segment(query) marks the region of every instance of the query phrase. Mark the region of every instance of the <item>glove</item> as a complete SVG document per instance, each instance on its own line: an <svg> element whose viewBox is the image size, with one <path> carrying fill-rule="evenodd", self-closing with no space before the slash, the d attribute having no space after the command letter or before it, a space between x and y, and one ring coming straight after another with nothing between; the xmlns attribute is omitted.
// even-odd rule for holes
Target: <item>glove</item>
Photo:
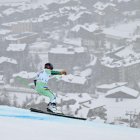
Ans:
<svg viewBox="0 0 140 140"><path fill-rule="evenodd" d="M60 72L62 76L63 75L67 75L67 72L65 70Z"/></svg>

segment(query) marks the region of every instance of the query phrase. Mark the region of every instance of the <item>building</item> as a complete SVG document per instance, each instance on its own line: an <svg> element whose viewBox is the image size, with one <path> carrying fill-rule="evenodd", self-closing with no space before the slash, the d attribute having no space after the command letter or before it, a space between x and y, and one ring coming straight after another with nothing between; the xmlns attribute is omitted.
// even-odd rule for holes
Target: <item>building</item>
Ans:
<svg viewBox="0 0 140 140"><path fill-rule="evenodd" d="M140 67L140 56L139 54L134 52L131 46L121 49L121 50L114 53L112 51L112 55L109 55L111 54L105 56L101 59L102 75L105 78L103 79L108 79L112 82L128 82L132 82L132 78L134 82L135 81L138 81L140 77L138 69L139 71Z"/></svg>
<svg viewBox="0 0 140 140"><path fill-rule="evenodd" d="M59 46L55 48L52 48L48 53L48 58L49 62L50 62L56 67L54 68L61 69L65 69L69 72L70 71L72 71L75 66L83 67L88 63L89 63L90 58L88 57L90 57L83 47L77 47L70 45L66 46L68 47Z"/></svg>
<svg viewBox="0 0 140 140"><path fill-rule="evenodd" d="M126 45L126 44L128 41L129 40L133 40L131 39L135 37L134 36L139 34L138 32L136 35L135 31L136 31L138 26L140 25L140 21L138 20L134 20L136 21L132 21L127 23L121 23L115 26L107 28L104 29L103 32L105 36L106 44L106 48L110 49L115 48Z"/></svg>
<svg viewBox="0 0 140 140"><path fill-rule="evenodd" d="M106 93L106 98L111 98L120 99L124 100L122 99L137 99L138 98L140 94L139 91L133 89L125 86L120 86L122 87L118 87L114 89L110 90Z"/></svg>
<svg viewBox="0 0 140 140"><path fill-rule="evenodd" d="M69 75L60 77L60 78L56 76L56 78L59 80L54 79L50 79L48 84L51 89L52 89L56 92L61 91L59 92L66 93L82 93L80 92L86 93L88 92L89 84L88 86L88 81L85 77L77 76L70 74Z"/></svg>
<svg viewBox="0 0 140 140"><path fill-rule="evenodd" d="M12 74L18 71L18 66L17 65L18 63L15 59L2 56L1 58L0 56L0 67L2 72L3 70L3 74L5 78L6 83L8 83L10 79Z"/></svg>
<svg viewBox="0 0 140 140"><path fill-rule="evenodd" d="M104 46L104 35L98 25L94 24L89 24L85 23L84 25L77 25L71 29L71 34L72 34L78 38L81 38L81 44L90 54L91 52L95 54L97 53L97 54L101 52Z"/></svg>
<svg viewBox="0 0 140 140"><path fill-rule="evenodd" d="M18 62L18 69L19 71L25 69L27 70L30 66L29 67L29 62L31 62L32 60L29 61L28 58L29 54L28 56L28 51L27 44L9 44L9 45L6 50L6 55L14 59Z"/></svg>
<svg viewBox="0 0 140 140"><path fill-rule="evenodd" d="M7 55L11 57L19 60L21 57L25 58L27 53L27 45L25 44L9 44L9 45L6 50L7 51Z"/></svg>
<svg viewBox="0 0 140 140"><path fill-rule="evenodd" d="M135 48L133 48L135 52L140 53L140 44L139 46L140 42L140 35L138 36L136 36L133 41L134 47Z"/></svg>
<svg viewBox="0 0 140 140"><path fill-rule="evenodd" d="M21 21L15 22L5 23L1 25L6 28L12 32L14 34L19 34L25 32L33 32L33 23L32 22L27 20L28 21Z"/></svg>
<svg viewBox="0 0 140 140"><path fill-rule="evenodd" d="M97 2L93 5L94 10L94 14L93 12L95 18L94 20L101 25L105 25L107 26L111 23L115 22L116 16L117 13L115 13L119 10L116 9L116 5L114 3L103 1L104 2L99 1Z"/></svg>

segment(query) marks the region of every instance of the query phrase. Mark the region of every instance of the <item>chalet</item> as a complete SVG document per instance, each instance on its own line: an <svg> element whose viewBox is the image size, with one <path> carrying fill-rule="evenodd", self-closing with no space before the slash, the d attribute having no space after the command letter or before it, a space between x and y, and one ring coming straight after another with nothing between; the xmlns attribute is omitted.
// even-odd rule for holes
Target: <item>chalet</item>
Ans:
<svg viewBox="0 0 140 140"><path fill-rule="evenodd" d="M138 98L140 94L139 91L133 89L125 86L120 86L122 87L118 87L114 89L110 90L106 93L106 98L110 98L121 99L137 99Z"/></svg>

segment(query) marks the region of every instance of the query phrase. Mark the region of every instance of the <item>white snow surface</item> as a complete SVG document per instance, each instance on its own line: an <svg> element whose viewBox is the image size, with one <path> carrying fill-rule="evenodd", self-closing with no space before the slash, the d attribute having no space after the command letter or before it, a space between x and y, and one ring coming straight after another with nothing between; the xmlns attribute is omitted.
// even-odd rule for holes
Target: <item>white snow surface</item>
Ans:
<svg viewBox="0 0 140 140"><path fill-rule="evenodd" d="M22 72L16 73L18 74L13 74L13 77L18 77L19 75L19 77L28 79L35 78L36 77L36 73L34 72L20 71Z"/></svg>
<svg viewBox="0 0 140 140"><path fill-rule="evenodd" d="M100 85L96 87L98 88L111 89L115 88L119 86L122 86L128 83L126 82L117 82L119 83L106 84Z"/></svg>
<svg viewBox="0 0 140 140"><path fill-rule="evenodd" d="M17 61L14 59L2 56L1 58L0 56L0 63L9 62L7 63L17 64Z"/></svg>
<svg viewBox="0 0 140 140"><path fill-rule="evenodd" d="M90 32L93 32L97 30L98 28L99 30L99 26L95 24L90 24L92 25L85 23L87 24L81 25L77 25L70 30L77 32L82 28Z"/></svg>
<svg viewBox="0 0 140 140"><path fill-rule="evenodd" d="M74 140L78 139L83 140L94 140L92 139L101 140L130 140L134 138L135 136L135 140L139 140L140 136L140 130L138 129L130 128L126 127L116 126L106 124L102 124L95 121L82 121L65 118L36 113L31 112L28 110L20 109L11 107L1 106L0 107L0 125L1 123L0 135L2 140L13 140L11 139L18 140L32 140L30 139L37 140L43 140L47 139L52 140Z"/></svg>
<svg viewBox="0 0 140 140"><path fill-rule="evenodd" d="M99 10L103 10L108 7L110 6L115 7L116 5L112 3L106 3L106 4L99 1L93 5L93 7Z"/></svg>
<svg viewBox="0 0 140 140"><path fill-rule="evenodd" d="M134 20L136 21L131 22L133 21L126 23L121 23L113 27L107 28L104 29L103 33L108 36L112 36L113 38L113 36L117 38L117 37L120 38L131 38L129 39L133 38L134 34L134 30L135 31L138 29L136 28L140 26L140 21L138 20Z"/></svg>
<svg viewBox="0 0 140 140"><path fill-rule="evenodd" d="M61 79L66 82L73 83L81 84L85 84L86 80L86 78L85 77L75 76L71 74L70 74L66 76L61 77L63 78Z"/></svg>
<svg viewBox="0 0 140 140"><path fill-rule="evenodd" d="M125 93L134 97L138 97L139 93L138 91L125 86L120 86L122 87L118 87L114 89L108 91L106 95L106 96L117 93L117 92L121 92L120 91Z"/></svg>
<svg viewBox="0 0 140 140"><path fill-rule="evenodd" d="M26 47L26 44L9 44L8 49L7 47L7 51L24 51Z"/></svg>
<svg viewBox="0 0 140 140"><path fill-rule="evenodd" d="M56 48L52 48L50 51L50 53L59 54L69 54L82 53L85 51L83 47L78 47L74 48L73 46L69 46L69 48L65 48L60 46Z"/></svg>

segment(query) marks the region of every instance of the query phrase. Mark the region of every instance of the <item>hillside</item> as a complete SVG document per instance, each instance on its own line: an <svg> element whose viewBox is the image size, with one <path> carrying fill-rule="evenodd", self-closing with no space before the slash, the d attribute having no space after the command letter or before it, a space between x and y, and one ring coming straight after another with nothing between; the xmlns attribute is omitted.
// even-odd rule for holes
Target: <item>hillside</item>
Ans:
<svg viewBox="0 0 140 140"><path fill-rule="evenodd" d="M1 140L31 140L31 139L36 140L43 140L47 139L52 140L73 140L77 139L84 140L94 140L92 139L101 140L130 140L134 138L135 136L135 140L139 140L140 136L140 130L132 128L123 127L104 124L96 123L98 122L82 121L68 119L46 115L39 114L35 113L31 113L30 111L26 110L9 107L4 106L0 106L0 121L1 127L0 132Z"/></svg>

